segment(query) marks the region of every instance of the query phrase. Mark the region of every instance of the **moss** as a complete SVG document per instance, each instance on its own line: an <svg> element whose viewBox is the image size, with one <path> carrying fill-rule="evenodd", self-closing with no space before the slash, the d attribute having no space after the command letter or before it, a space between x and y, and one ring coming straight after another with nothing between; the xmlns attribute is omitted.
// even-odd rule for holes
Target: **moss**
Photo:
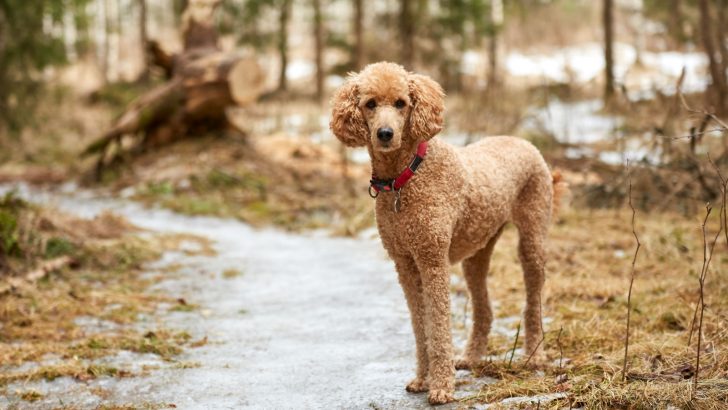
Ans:
<svg viewBox="0 0 728 410"><path fill-rule="evenodd" d="M47 241L45 249L45 258L53 258L65 255L70 255L76 250L76 246L72 242L65 238L61 237L52 237Z"/></svg>
<svg viewBox="0 0 728 410"><path fill-rule="evenodd" d="M185 195L163 202L171 208L179 212L190 215L202 215L219 214L224 207L225 206L215 199L204 198L193 196L187 196Z"/></svg>
<svg viewBox="0 0 728 410"><path fill-rule="evenodd" d="M248 212L258 218L267 218L272 214L272 210L270 206L267 202L261 201L256 201L248 204L245 208Z"/></svg>
<svg viewBox="0 0 728 410"><path fill-rule="evenodd" d="M149 195L158 196L166 196L174 194L175 191L173 185L168 181L162 181L160 182L151 182L147 184L146 190Z"/></svg>
<svg viewBox="0 0 728 410"><path fill-rule="evenodd" d="M0 253L7 256L20 256L19 241L19 237L17 229L17 215L15 215L11 212L5 209L0 209Z"/></svg>
<svg viewBox="0 0 728 410"><path fill-rule="evenodd" d="M15 193L12 191L0 198L0 257L5 256L21 256L21 248L19 226L19 220L21 212L28 208L28 203L17 197Z"/></svg>
<svg viewBox="0 0 728 410"><path fill-rule="evenodd" d="M220 170L214 169L207 174L206 177L207 184L212 187L223 188L236 186L241 184L241 179L235 177L229 174L221 172Z"/></svg>

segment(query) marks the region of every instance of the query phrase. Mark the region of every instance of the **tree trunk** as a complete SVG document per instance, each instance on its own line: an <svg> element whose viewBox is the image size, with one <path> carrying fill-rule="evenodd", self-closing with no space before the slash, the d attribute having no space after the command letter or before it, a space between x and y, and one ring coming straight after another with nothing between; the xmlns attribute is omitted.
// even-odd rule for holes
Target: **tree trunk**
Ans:
<svg viewBox="0 0 728 410"><path fill-rule="evenodd" d="M100 4L102 4L103 10L103 48L101 66L102 75L104 83L109 83L109 78L110 46L110 15L109 11L108 0L100 0Z"/></svg>
<svg viewBox="0 0 728 410"><path fill-rule="evenodd" d="M122 37L121 8L120 0L111 0L112 7L108 8L112 13L112 19L110 45L110 54L111 58L109 61L109 67L110 71L109 75L112 82L116 82L121 81L121 71L119 67L121 48L120 42Z"/></svg>
<svg viewBox="0 0 728 410"><path fill-rule="evenodd" d="M498 82L498 74L497 70L498 64L497 58L498 50L498 35L494 32L489 36L488 41L488 55L489 65L487 79L487 87L489 88L497 86Z"/></svg>
<svg viewBox="0 0 728 410"><path fill-rule="evenodd" d="M712 87L708 90L712 90L713 96L713 101L716 113L722 115L726 115L726 96L728 92L726 88L726 77L723 65L719 60L720 57L713 41L713 37L712 22L708 0L699 0L700 16L700 26L703 45L708 58L709 65L712 81Z"/></svg>
<svg viewBox="0 0 728 410"><path fill-rule="evenodd" d="M499 32L503 22L503 4L502 0L491 0L491 11L489 20L491 27L491 33L488 40L488 51L489 67L487 75L487 86L490 88L495 86L499 83L498 74L498 42Z"/></svg>
<svg viewBox="0 0 728 410"><path fill-rule="evenodd" d="M288 86L287 83L287 78L286 74L288 62L288 34L287 29L291 5L291 0L282 0L282 3L279 18L278 50L280 57L280 67L278 87L278 91L283 92L287 91Z"/></svg>
<svg viewBox="0 0 728 410"><path fill-rule="evenodd" d="M726 26L728 22L726 18L726 13L728 10L728 0L720 0L718 8L718 24L716 30L716 35L721 56L721 67L723 73L728 69L728 47L726 35L728 32Z"/></svg>
<svg viewBox="0 0 728 410"><path fill-rule="evenodd" d="M150 47L147 28L147 9L146 0L138 0L139 8L139 28L140 44L142 52L142 69L138 80L144 81L148 80L150 68Z"/></svg>
<svg viewBox="0 0 728 410"><path fill-rule="evenodd" d="M363 0L354 0L354 34L355 42L353 50L353 56L352 58L354 70L358 71L362 69L364 64L364 42L363 21L364 17L363 10Z"/></svg>
<svg viewBox="0 0 728 410"><path fill-rule="evenodd" d="M603 22L604 30L605 52L605 88L604 99L608 102L613 98L614 92L613 47L613 0L603 0Z"/></svg>
<svg viewBox="0 0 728 410"><path fill-rule="evenodd" d="M673 37L677 40L678 44L682 44L684 42L685 36L683 28L682 0L670 0L670 9L673 11L670 14L670 31Z"/></svg>
<svg viewBox="0 0 728 410"><path fill-rule="evenodd" d="M63 37L66 56L69 63L73 63L77 61L78 57L76 47L78 39L78 32L76 24L75 15L76 9L67 2L64 2L64 7L62 20L63 30Z"/></svg>
<svg viewBox="0 0 728 410"><path fill-rule="evenodd" d="M412 0L401 0L399 28L400 32L401 52L400 52L402 64L408 69L413 69L415 54L414 38L415 34L415 25L414 16L412 12Z"/></svg>
<svg viewBox="0 0 728 410"><path fill-rule="evenodd" d="M322 101L324 96L324 87L325 69L323 65L324 39L324 34L323 19L321 9L321 0L313 0L314 22L315 57L316 73L316 94L315 96L317 101Z"/></svg>

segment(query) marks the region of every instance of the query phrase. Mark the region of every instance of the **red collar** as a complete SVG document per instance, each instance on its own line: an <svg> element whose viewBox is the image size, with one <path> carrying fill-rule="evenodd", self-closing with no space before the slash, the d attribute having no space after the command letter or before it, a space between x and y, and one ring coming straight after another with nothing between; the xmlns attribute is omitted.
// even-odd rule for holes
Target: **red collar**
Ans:
<svg viewBox="0 0 728 410"><path fill-rule="evenodd" d="M424 159L427 152L428 141L423 141L418 145L416 154L407 168L400 173L399 176L394 179L377 179L373 174L370 183L369 196L376 197L380 191L399 191L414 175L416 171ZM373 195L372 190L376 192Z"/></svg>

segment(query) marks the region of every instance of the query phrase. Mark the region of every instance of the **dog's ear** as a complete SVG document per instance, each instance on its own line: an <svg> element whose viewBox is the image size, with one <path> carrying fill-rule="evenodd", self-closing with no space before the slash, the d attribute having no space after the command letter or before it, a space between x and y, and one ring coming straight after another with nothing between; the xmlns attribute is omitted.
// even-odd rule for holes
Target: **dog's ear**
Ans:
<svg viewBox="0 0 728 410"><path fill-rule="evenodd" d="M359 107L359 93L356 75L351 75L347 80L335 93L331 101L332 109L332 117L330 123L330 128L334 134L341 142L350 147L358 147L366 145L368 138L368 127Z"/></svg>
<svg viewBox="0 0 728 410"><path fill-rule="evenodd" d="M409 74L409 86L410 98L412 102L412 110L410 114L409 123L410 132L420 141L428 140L441 131L443 123L444 99L444 91L438 83L429 77L418 74Z"/></svg>

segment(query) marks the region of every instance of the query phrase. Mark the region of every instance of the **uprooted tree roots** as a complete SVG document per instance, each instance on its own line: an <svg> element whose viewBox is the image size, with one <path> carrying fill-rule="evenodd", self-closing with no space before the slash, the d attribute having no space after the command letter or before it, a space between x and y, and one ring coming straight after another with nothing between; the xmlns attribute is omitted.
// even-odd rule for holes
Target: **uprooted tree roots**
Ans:
<svg viewBox="0 0 728 410"><path fill-rule="evenodd" d="M130 103L124 112L102 136L86 147L82 155L98 155L95 176L99 178L104 168L125 153L162 145L188 136L214 132L245 133L228 117L228 108L245 106L255 102L261 93L264 73L254 58L221 51L217 43L218 35L213 24L213 14L220 0L194 0L189 2L184 14L183 37L184 49L181 53L173 55L167 54L154 42L149 43L149 52L155 64L163 69L169 78L167 83L157 86Z"/></svg>

